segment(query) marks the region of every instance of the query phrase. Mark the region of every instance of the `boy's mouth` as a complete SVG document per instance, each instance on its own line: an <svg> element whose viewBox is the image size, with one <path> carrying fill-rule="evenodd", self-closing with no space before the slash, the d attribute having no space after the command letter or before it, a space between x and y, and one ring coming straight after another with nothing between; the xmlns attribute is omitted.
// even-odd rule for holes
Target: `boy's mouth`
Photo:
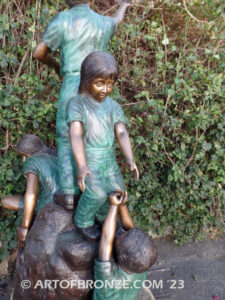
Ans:
<svg viewBox="0 0 225 300"><path fill-rule="evenodd" d="M99 96L99 98L105 98L106 96L106 94L104 93L100 93Z"/></svg>

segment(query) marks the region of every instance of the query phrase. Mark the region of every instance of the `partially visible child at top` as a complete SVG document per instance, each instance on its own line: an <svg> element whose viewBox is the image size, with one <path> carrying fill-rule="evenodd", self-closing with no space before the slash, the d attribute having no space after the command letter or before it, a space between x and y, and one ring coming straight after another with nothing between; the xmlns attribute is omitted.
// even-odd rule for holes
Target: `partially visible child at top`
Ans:
<svg viewBox="0 0 225 300"><path fill-rule="evenodd" d="M104 52L93 52L83 61L81 69L81 79L79 89L79 94L70 100L67 109L67 121L70 126L70 137L72 149L78 168L78 185L83 192L78 204L75 217L75 223L85 238L89 240L95 240L100 237L100 233L95 226L95 217L99 221L103 221L107 214L109 206L107 200L108 193L118 190L125 191L124 182L123 178L116 160L114 146L114 135L118 140L122 151L125 157L129 169L135 173L135 179L139 180L139 174L138 169L135 163L128 134L125 125L124 114L119 104L108 96L112 90L118 75L118 66L116 61L111 55Z"/></svg>
<svg viewBox="0 0 225 300"><path fill-rule="evenodd" d="M89 6L89 0L65 0L70 8L57 14L49 23L45 31L41 41L37 46L33 54L35 58L55 69L57 73L63 75L63 82L60 93L58 107L56 124L59 171L59 178L60 190L63 196L58 198L59 203L69 209L73 209L74 205L74 196L80 193L75 179L77 170L71 150L69 138L69 129L66 122L66 109L69 99L77 94L77 91L80 80L80 72L81 64L87 55L94 51L107 51L110 40L123 20L126 9L130 4L126 3L122 3L115 17L110 17L101 15L93 11ZM60 66L50 54L50 50L55 51L60 48L61 60L60 58Z"/></svg>

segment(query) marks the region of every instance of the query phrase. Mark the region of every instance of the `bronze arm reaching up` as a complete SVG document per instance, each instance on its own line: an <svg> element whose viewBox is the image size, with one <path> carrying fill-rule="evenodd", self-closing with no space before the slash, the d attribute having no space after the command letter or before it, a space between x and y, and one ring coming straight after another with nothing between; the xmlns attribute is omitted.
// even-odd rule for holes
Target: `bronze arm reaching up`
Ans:
<svg viewBox="0 0 225 300"><path fill-rule="evenodd" d="M109 196L110 206L108 213L103 225L101 239L99 249L99 260L102 261L108 261L111 259L112 255L113 243L115 235L116 229L116 222L118 209L119 205L123 202L124 196L124 195L122 191L116 191L115 193L111 193Z"/></svg>

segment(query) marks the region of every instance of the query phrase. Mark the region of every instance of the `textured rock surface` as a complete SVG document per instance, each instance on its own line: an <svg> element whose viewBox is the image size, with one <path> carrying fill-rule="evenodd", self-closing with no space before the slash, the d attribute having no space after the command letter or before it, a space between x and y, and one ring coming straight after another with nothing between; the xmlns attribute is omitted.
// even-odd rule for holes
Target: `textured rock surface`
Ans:
<svg viewBox="0 0 225 300"><path fill-rule="evenodd" d="M73 212L67 210L55 204L49 204L42 208L38 213L34 223L28 235L24 251L20 250L17 259L15 282L13 297L14 300L68 300L73 299L77 300L92 299L92 292L91 288L79 286L76 284L79 280L83 282L90 280L94 280L94 259L96 258L98 250L98 243L90 243L84 240L77 230L73 222ZM143 300L150 300L154 299L149 291L141 289L138 299ZM30 288L22 288L21 283L26 279L30 284ZM67 288L67 282L74 283ZM61 281L63 288L61 288L58 281ZM50 284L45 280L49 280Z"/></svg>
<svg viewBox="0 0 225 300"><path fill-rule="evenodd" d="M79 279L84 280L94 280L93 271L94 260L97 255L98 244L93 243L89 243L81 237L73 223L73 212L67 210L55 204L49 204L38 212L37 216L28 236L23 255L22 251L18 256L16 278L16 285L14 291L14 300L21 299L77 299L91 299L92 291L89 289L83 288L76 285L65 288L60 288L59 284L54 282L45 287L46 280L64 280L63 286L67 286L67 282L77 282ZM32 286L28 289L22 289L21 284L22 280L29 280Z"/></svg>

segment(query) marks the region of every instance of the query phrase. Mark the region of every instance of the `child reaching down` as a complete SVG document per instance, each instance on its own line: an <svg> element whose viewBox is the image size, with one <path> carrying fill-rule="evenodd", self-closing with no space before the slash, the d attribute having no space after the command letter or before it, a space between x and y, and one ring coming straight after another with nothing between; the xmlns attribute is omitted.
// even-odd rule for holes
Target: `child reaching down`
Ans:
<svg viewBox="0 0 225 300"><path fill-rule="evenodd" d="M139 174L138 169L135 163L128 134L125 125L124 115L122 110L118 103L112 100L109 96L118 77L118 67L116 61L111 55L104 52L94 52L87 56L82 64L81 71L81 79L79 89L79 94L70 100L67 109L67 121L70 126L70 138L72 149L78 169L78 185L83 193L79 201L75 217L75 222L79 230L87 240L94 241L100 237L100 233L95 226L95 217L100 221L105 219L108 210L107 195L111 192L118 190L125 191L124 182L123 178L116 160L114 146L114 135L118 140L119 144L124 155L129 169L135 173L135 179L139 180Z"/></svg>

